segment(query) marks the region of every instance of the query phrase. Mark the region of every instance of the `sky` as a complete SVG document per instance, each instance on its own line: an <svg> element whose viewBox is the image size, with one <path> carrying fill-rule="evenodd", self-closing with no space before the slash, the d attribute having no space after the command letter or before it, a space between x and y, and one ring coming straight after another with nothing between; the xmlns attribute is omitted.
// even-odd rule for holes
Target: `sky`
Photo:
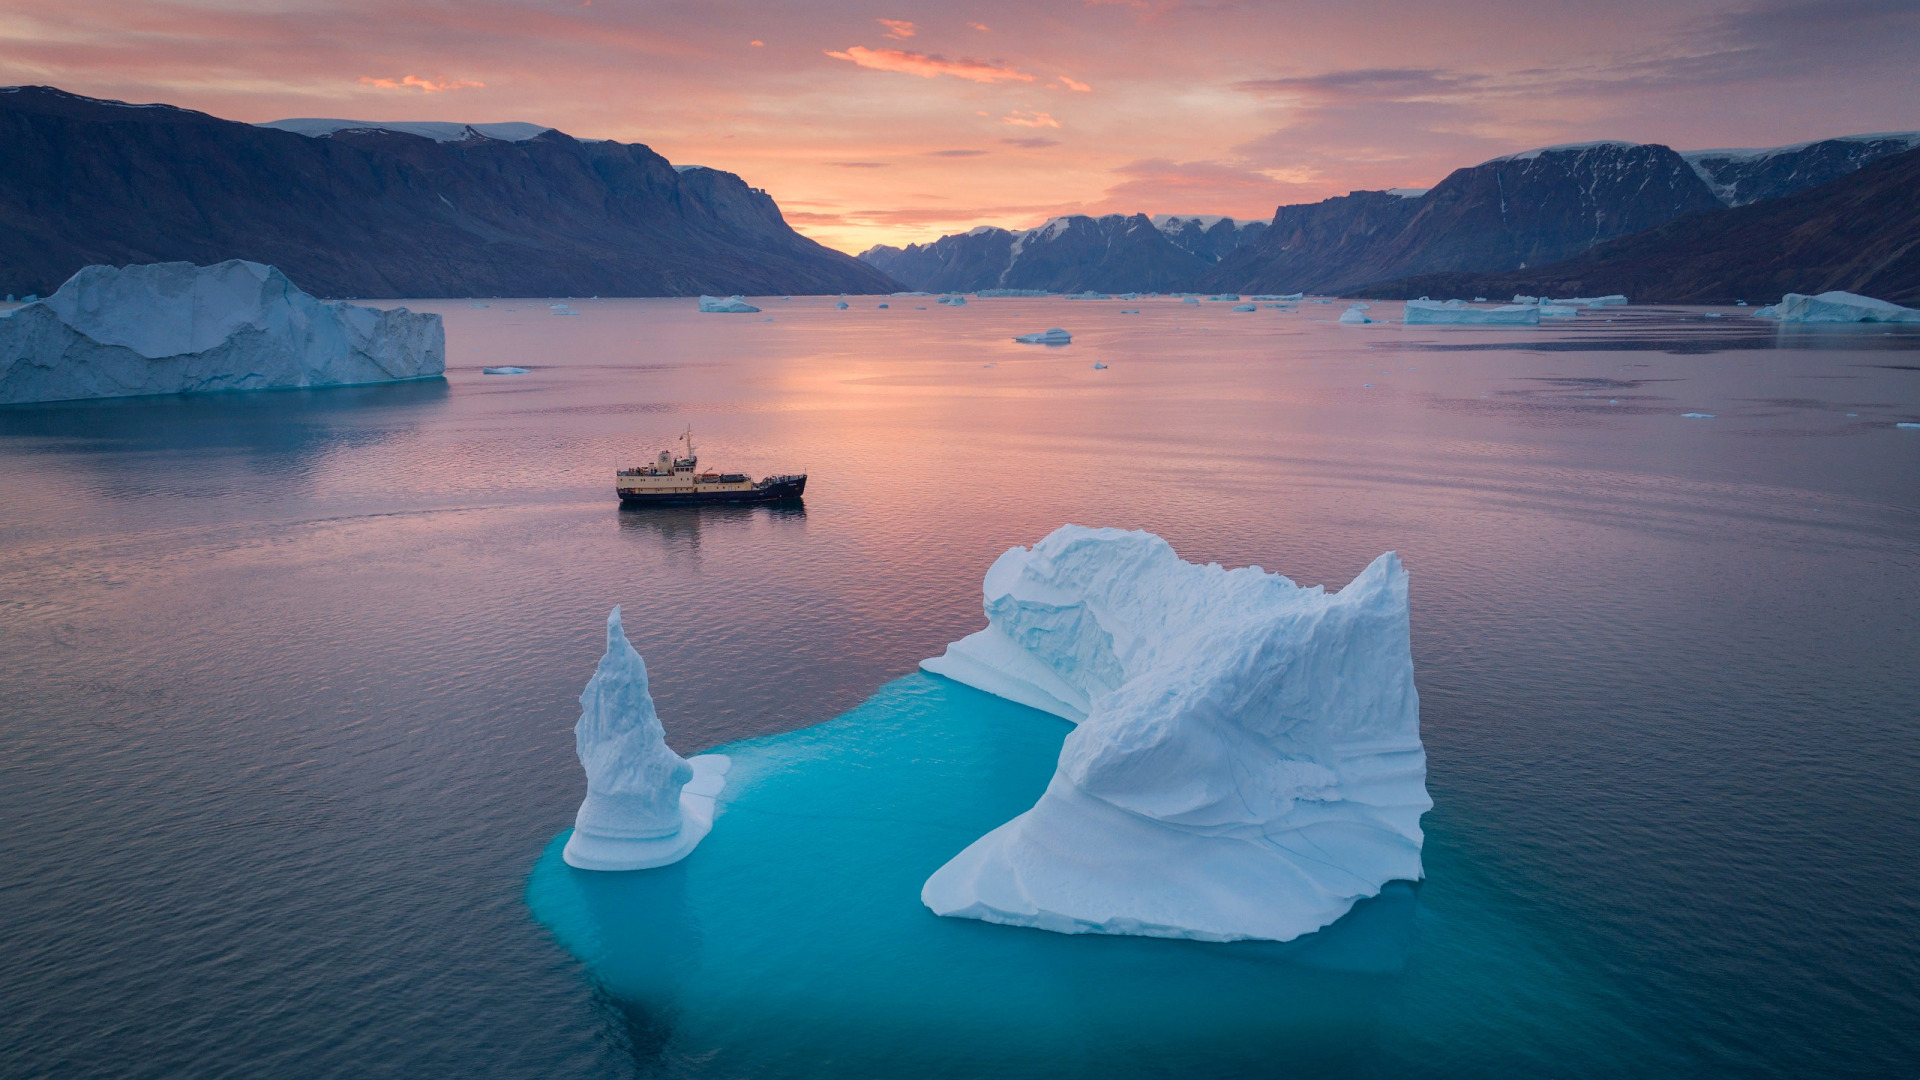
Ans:
<svg viewBox="0 0 1920 1080"><path fill-rule="evenodd" d="M1843 134L1920 129L1920 0L1590 0L1549 5L1532 0L1265 2L1218 0L897 0L816 4L759 0L671 3L618 0L59 0L0 0L0 84L47 84L90 96L174 104L252 123L291 117L541 123L577 136L645 143L674 162L724 168L771 192L795 228L842 251L928 240L983 224L1021 229L1065 213L1221 214L1265 220L1279 203L1308 202L1362 188L1429 187L1454 169L1534 146L1607 139L1665 143L1680 149L1779 145Z"/></svg>

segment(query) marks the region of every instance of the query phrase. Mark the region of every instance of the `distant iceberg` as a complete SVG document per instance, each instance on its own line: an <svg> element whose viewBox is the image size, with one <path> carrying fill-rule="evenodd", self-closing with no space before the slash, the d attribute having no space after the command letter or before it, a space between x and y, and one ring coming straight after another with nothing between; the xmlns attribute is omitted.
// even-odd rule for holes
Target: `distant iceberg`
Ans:
<svg viewBox="0 0 1920 1080"><path fill-rule="evenodd" d="M1013 337L1014 341L1022 343L1045 345L1065 345L1071 343L1071 333L1059 328L1052 328L1045 331Z"/></svg>
<svg viewBox="0 0 1920 1080"><path fill-rule="evenodd" d="M1427 300L1409 300L1405 304L1404 322L1409 325L1432 324L1461 325L1538 325L1542 310L1536 305L1509 305L1486 309L1469 307L1463 301L1453 300L1444 303Z"/></svg>
<svg viewBox="0 0 1920 1080"><path fill-rule="evenodd" d="M965 296L954 295L952 296L944 296L938 299L935 303L955 307L962 306L966 306L967 302Z"/></svg>
<svg viewBox="0 0 1920 1080"><path fill-rule="evenodd" d="M1062 298L1069 300L1104 300L1115 299L1111 295L1090 290L1078 293L1064 294Z"/></svg>
<svg viewBox="0 0 1920 1080"><path fill-rule="evenodd" d="M698 310L703 313L758 313L761 309L745 302L743 296L737 295L725 298L702 295L698 301Z"/></svg>
<svg viewBox="0 0 1920 1080"><path fill-rule="evenodd" d="M849 308L849 305L845 300L836 301L835 308L839 310L845 310Z"/></svg>
<svg viewBox="0 0 1920 1080"><path fill-rule="evenodd" d="M1183 297L1181 303L1188 304L1198 305L1200 302L1198 298L1191 296Z"/></svg>
<svg viewBox="0 0 1920 1080"><path fill-rule="evenodd" d="M1577 318L1579 308L1568 304L1560 303L1543 303L1538 305L1541 318Z"/></svg>
<svg viewBox="0 0 1920 1080"><path fill-rule="evenodd" d="M1255 301L1300 302L1305 298L1303 293L1294 293L1290 294L1266 294L1252 296L1248 298Z"/></svg>
<svg viewBox="0 0 1920 1080"><path fill-rule="evenodd" d="M495 366L482 368L482 375L517 375L530 373L530 369L518 366Z"/></svg>
<svg viewBox="0 0 1920 1080"><path fill-rule="evenodd" d="M1225 294L1223 293L1207 297L1208 301L1223 302L1239 302L1241 298L1238 294Z"/></svg>
<svg viewBox="0 0 1920 1080"><path fill-rule="evenodd" d="M0 320L0 404L159 394L363 384L441 376L445 368L445 335L440 315L316 300L274 268L257 262L230 260L205 267L179 262L114 267L93 265L76 272L52 297L17 308Z"/></svg>
<svg viewBox="0 0 1920 1080"><path fill-rule="evenodd" d="M1093 932L1225 941L1243 939L1289 940L1328 925L1390 881L1422 877L1420 816L1430 808L1410 648L1407 575L1392 552L1381 556L1336 595L1251 567L1234 570L1186 563L1153 534L1068 525L1032 547L1009 549L985 574L986 627L921 664L927 670L1074 721L1047 791L1031 809L975 841L927 879L921 898L934 913L1071 933Z"/></svg>
<svg viewBox="0 0 1920 1080"><path fill-rule="evenodd" d="M1341 324L1352 325L1360 325L1369 324L1375 322L1365 313L1364 305L1356 304L1349 307L1338 319Z"/></svg>
<svg viewBox="0 0 1920 1080"><path fill-rule="evenodd" d="M996 288L978 290L973 294L978 298L1038 298L1052 296L1048 290Z"/></svg>
<svg viewBox="0 0 1920 1080"><path fill-rule="evenodd" d="M619 606L607 617L607 648L579 700L582 712L575 726L576 753L587 775L588 793L577 814L575 828L562 853L566 864L585 870L624 871L664 866L684 859L711 830L716 797L723 788L731 760L723 755L702 755L687 761L668 748L650 694L645 663L624 635Z"/></svg>
<svg viewBox="0 0 1920 1080"><path fill-rule="evenodd" d="M1753 314L1758 317L1798 323L1901 323L1920 322L1920 309L1909 308L1843 291L1831 291L1816 295L1787 293L1780 303L1758 309Z"/></svg>
<svg viewBox="0 0 1920 1080"><path fill-rule="evenodd" d="M1252 312L1257 310L1257 305L1250 303L1243 303L1237 305L1230 309L1233 312Z"/></svg>

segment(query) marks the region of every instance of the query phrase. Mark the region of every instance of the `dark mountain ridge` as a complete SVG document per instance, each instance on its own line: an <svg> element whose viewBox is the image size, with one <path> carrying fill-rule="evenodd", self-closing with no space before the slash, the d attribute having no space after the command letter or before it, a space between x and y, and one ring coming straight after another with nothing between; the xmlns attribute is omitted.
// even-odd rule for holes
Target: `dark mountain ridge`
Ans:
<svg viewBox="0 0 1920 1080"><path fill-rule="evenodd" d="M318 137L240 123L166 105L131 105L82 97L47 87L0 88L0 213L0 293L49 293L81 266L182 260L205 264L236 257L269 263L316 296L406 297L877 293L898 288L884 273L793 232L770 196L730 173L702 168L679 170L644 145L578 140L554 130L514 142L469 130L466 138L447 142L387 129L346 129Z"/></svg>
<svg viewBox="0 0 1920 1080"><path fill-rule="evenodd" d="M1428 274L1358 290L1354 295L1379 298L1534 295L1563 296L1623 294L1640 303L1730 303L1741 299L1772 302L1788 292L1816 294L1836 288L1906 305L1920 305L1920 148L1885 158L1810 189L1732 209L1690 215L1645 232L1603 243L1571 259L1525 272Z"/></svg>

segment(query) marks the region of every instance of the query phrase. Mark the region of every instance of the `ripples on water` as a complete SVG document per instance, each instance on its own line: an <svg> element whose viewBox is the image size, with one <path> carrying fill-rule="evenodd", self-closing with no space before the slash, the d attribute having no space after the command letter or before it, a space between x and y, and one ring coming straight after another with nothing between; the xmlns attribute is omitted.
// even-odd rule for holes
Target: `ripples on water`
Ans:
<svg viewBox="0 0 1920 1080"><path fill-rule="evenodd" d="M1507 330L1334 326L1338 306L1233 315L1220 306L993 301L955 308L838 311L816 299L764 304L774 321L693 313L690 301L575 302L582 318L441 303L453 364L446 383L0 409L0 1056L6 1076L708 1075L721 1067L783 1071L778 1048L805 1044L762 986L707 987L680 1011L623 991L572 954L527 908L529 876L582 793L569 730L609 606L622 603L673 743L683 752L803 727L843 714L980 622L979 577L995 555L1067 521L1154 529L1189 559L1264 566L1307 584L1342 584L1383 549L1399 549L1413 576L1414 642L1435 807L1402 970L1354 981L1282 958L1265 988L1321 1010L1258 1029L1266 1059L1219 1059L1170 1035L1161 1052L1115 1061L1107 1047L1015 1034L989 1051L1068 1075L1172 1074L1199 1062L1224 1075L1909 1075L1920 1054L1919 712L1912 694L1920 540L1920 431L1920 336L1912 330L1794 331L1691 311L1584 312L1572 326ZM610 470L649 457L690 421L709 465L811 475L805 509L617 510ZM1062 350L1013 345L1009 336L1057 324L1075 332ZM693 1036L720 1038L713 1059L676 1052ZM1037 1008L1089 1008L1022 985ZM494 363L533 367L527 376L480 376Z"/></svg>

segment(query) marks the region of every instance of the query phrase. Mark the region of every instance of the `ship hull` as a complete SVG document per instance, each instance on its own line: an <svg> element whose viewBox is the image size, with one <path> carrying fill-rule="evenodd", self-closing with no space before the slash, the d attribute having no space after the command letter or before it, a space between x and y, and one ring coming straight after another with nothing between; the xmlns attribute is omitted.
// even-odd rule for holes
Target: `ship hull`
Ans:
<svg viewBox="0 0 1920 1080"><path fill-rule="evenodd" d="M803 497L807 477L801 476L794 479L767 484L748 490L705 492L669 492L655 493L631 491L618 491L621 506L676 506L714 504L758 504L797 501Z"/></svg>

